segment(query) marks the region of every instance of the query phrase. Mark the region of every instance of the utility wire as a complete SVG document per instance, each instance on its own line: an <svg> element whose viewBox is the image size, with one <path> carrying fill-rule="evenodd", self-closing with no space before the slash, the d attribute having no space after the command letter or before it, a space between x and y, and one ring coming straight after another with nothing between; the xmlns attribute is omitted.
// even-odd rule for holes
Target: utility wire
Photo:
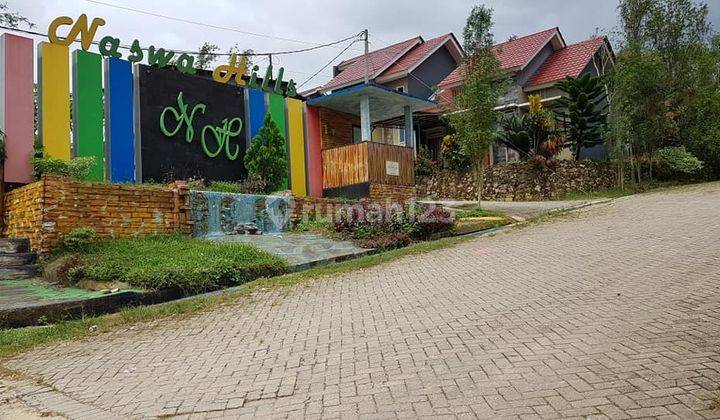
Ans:
<svg viewBox="0 0 720 420"><path fill-rule="evenodd" d="M353 40L349 45L338 54L334 57L321 68L305 81L298 85L298 87L301 87L306 84L324 70L343 54L353 45L360 40L355 39L357 40Z"/></svg>
<svg viewBox="0 0 720 420"><path fill-rule="evenodd" d="M201 26L216 29L234 32L247 35L297 43L308 45L320 48L337 44L338 43L319 44L311 42L276 36L263 34L254 32L244 31L234 28L205 23L197 21L165 15L157 13L114 4L96 0L85 0L86 2L138 13L189 24ZM301 50L304 51L308 51L312 49Z"/></svg>
<svg viewBox="0 0 720 420"><path fill-rule="evenodd" d="M350 40L354 38L358 38L363 32L357 34L334 42L301 49L272 52L263 52L243 53L245 52L236 53L237 56L261 56L286 55L306 52L339 44ZM19 32L35 36L48 37L48 34L35 31L21 29L4 26L0 26L0 29ZM201 52L193 51L173 50L176 53L182 54L199 55ZM235 53L205 53L205 55L216 56L230 56ZM128 45L120 45L119 48L128 50L132 47ZM92 44L99 45L99 41L93 41ZM82 41L75 39L74 43L79 43ZM146 52L149 48L142 48Z"/></svg>

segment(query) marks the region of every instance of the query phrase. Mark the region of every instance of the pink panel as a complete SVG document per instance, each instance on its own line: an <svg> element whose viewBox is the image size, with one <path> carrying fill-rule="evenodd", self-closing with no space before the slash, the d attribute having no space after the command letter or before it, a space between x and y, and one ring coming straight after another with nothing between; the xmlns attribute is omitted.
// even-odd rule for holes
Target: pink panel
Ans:
<svg viewBox="0 0 720 420"><path fill-rule="evenodd" d="M318 108L311 106L306 106L306 123L307 137L306 142L307 146L308 172L309 195L313 197L323 197L323 180L322 161L321 138L321 131L319 113Z"/></svg>
<svg viewBox="0 0 720 420"><path fill-rule="evenodd" d="M2 57L4 73L0 76L4 85L4 98L0 98L4 102L1 108L4 113L3 119L6 138L6 148L7 158L5 164L5 181L9 183L28 183L33 181L33 169L31 161L33 152L34 130L33 73L33 40L10 34L2 34L4 58Z"/></svg>

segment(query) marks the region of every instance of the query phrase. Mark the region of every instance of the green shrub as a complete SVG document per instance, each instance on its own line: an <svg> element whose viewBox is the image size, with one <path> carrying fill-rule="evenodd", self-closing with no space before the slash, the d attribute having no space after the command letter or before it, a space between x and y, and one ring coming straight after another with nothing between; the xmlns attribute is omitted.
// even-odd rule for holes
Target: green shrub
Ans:
<svg viewBox="0 0 720 420"><path fill-rule="evenodd" d="M72 277L75 281L86 280L101 282L122 282L138 288L149 289L179 288L192 292L197 292L238 285L262 277L269 277L284 273L287 266L286 262L280 258L247 244L215 242L178 235L170 236L155 236L98 241L91 245L87 251L75 254L82 259L82 263L73 267ZM60 253L53 258L59 258L67 254Z"/></svg>
<svg viewBox="0 0 720 420"><path fill-rule="evenodd" d="M68 250L72 252L85 252L95 240L95 230L90 227L81 227L73 229L62 237L62 245Z"/></svg>
<svg viewBox="0 0 720 420"><path fill-rule="evenodd" d="M33 164L35 168L35 173L38 177L43 174L52 174L66 177L77 180L82 180L86 178L95 164L95 157L79 157L69 160L65 160L46 157L48 158L33 158Z"/></svg>
<svg viewBox="0 0 720 420"><path fill-rule="evenodd" d="M661 179L684 178L698 173L703 169L704 163L692 154L686 150L683 145L678 147L668 147L660 149L656 152L656 158L657 162L656 167L657 176Z"/></svg>
<svg viewBox="0 0 720 420"><path fill-rule="evenodd" d="M441 146L441 158L444 169L455 170L468 170L470 167L470 160L466 154L464 153L462 145L455 135L446 135L443 139Z"/></svg>
<svg viewBox="0 0 720 420"><path fill-rule="evenodd" d="M415 165L415 174L418 176L423 176L430 175L437 172L438 166L438 162L432 159L431 151L425 146L420 146L416 160Z"/></svg>
<svg viewBox="0 0 720 420"><path fill-rule="evenodd" d="M386 245L391 243L404 244L406 235L410 240L426 240L437 234L451 232L454 227L454 218L451 213L439 206L429 210L419 206L413 206L394 212L389 219L384 214L377 220L368 217L364 212L347 209L341 212L334 225L335 231L342 236L354 240L364 247L375 242Z"/></svg>
<svg viewBox="0 0 720 420"><path fill-rule="evenodd" d="M276 124L273 120L270 113L267 113L263 124L258 133L252 140L252 144L245 154L244 161L245 166L249 174L259 176L267 182L262 191L268 193L282 189L287 179L287 162L285 145L285 141Z"/></svg>
<svg viewBox="0 0 720 420"><path fill-rule="evenodd" d="M219 192L232 193L244 193L245 190L242 184L238 182L217 181L213 181L206 187L199 188L202 190Z"/></svg>
<svg viewBox="0 0 720 420"><path fill-rule="evenodd" d="M299 232L317 233L326 234L332 232L333 225L330 219L310 219L308 220L304 220L298 223L293 229L294 231Z"/></svg>

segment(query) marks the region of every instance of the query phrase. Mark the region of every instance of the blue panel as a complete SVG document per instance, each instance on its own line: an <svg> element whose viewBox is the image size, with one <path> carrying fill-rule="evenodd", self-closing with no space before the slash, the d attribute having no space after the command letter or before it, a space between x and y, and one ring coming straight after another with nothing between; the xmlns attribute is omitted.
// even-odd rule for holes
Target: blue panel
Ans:
<svg viewBox="0 0 720 420"><path fill-rule="evenodd" d="M105 91L106 99L106 125L108 148L107 158L108 162L108 168L106 172L112 182L135 182L135 174L133 108L133 83L132 64L128 61L113 58L109 58L106 64Z"/></svg>
<svg viewBox="0 0 720 420"><path fill-rule="evenodd" d="M265 99L265 94L263 91L255 89L248 89L249 97L249 117L250 139L254 138L259 131L263 124L266 112Z"/></svg>

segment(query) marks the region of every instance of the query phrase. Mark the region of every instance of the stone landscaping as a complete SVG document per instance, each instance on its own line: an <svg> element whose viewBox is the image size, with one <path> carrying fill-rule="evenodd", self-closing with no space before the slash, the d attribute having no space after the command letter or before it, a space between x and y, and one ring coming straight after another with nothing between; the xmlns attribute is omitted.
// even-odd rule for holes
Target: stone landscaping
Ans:
<svg viewBox="0 0 720 420"><path fill-rule="evenodd" d="M607 165L590 161L558 161L554 170L538 170L527 162L519 162L493 165L484 169L483 199L502 201L532 201L556 199L570 193L595 191L615 187L615 171ZM417 196L435 199L477 200L476 185L473 174L468 172L441 171L434 174L417 178Z"/></svg>

